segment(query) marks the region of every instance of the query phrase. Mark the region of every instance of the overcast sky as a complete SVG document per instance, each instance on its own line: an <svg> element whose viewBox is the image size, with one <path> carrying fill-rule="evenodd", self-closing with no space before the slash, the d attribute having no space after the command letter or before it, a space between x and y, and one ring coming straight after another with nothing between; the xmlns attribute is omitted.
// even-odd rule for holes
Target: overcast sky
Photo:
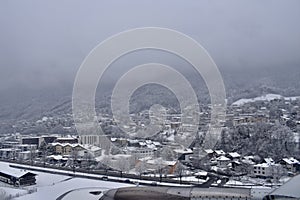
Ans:
<svg viewBox="0 0 300 200"><path fill-rule="evenodd" d="M300 67L300 0L225 0L192 0L186 1L180 0L148 1L140 0L98 1L50 0L46 1L18 0L1 0L0 5L0 90L6 89L18 85L26 87L41 87L72 82L79 67L84 58L95 46L108 37L121 31L137 27L154 26L175 29L192 37L206 48L221 70L231 69L231 70L271 68L275 70L279 68L290 67Z"/></svg>

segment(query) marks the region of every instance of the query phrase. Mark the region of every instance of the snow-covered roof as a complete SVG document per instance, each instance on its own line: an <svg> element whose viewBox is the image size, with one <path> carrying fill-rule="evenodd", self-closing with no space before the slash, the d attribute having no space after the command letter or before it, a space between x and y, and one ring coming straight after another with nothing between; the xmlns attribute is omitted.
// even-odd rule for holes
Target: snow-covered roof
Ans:
<svg viewBox="0 0 300 200"><path fill-rule="evenodd" d="M220 156L220 157L216 159L219 161L229 161L230 159L225 156Z"/></svg>
<svg viewBox="0 0 300 200"><path fill-rule="evenodd" d="M207 173L209 172L201 171L194 174L196 176L207 176L209 174Z"/></svg>
<svg viewBox="0 0 300 200"><path fill-rule="evenodd" d="M75 143L77 144L63 143L59 143L55 142L57 143L49 143L51 144L49 145L56 146L58 145L63 147L70 146L73 148L75 147L79 147L77 146L84 148L81 144Z"/></svg>
<svg viewBox="0 0 300 200"><path fill-rule="evenodd" d="M11 151L15 151L17 149L11 148L2 148L4 149L0 149L0 151L6 152Z"/></svg>
<svg viewBox="0 0 300 200"><path fill-rule="evenodd" d="M227 153L233 158L239 158L240 156L241 155L236 152L230 152L232 153Z"/></svg>
<svg viewBox="0 0 300 200"><path fill-rule="evenodd" d="M215 150L215 153L218 155L225 155L225 152L222 150Z"/></svg>
<svg viewBox="0 0 300 200"><path fill-rule="evenodd" d="M249 160L255 159L254 158L254 156L245 156L244 159Z"/></svg>
<svg viewBox="0 0 300 200"><path fill-rule="evenodd" d="M153 141L149 140L144 141L148 144L152 144L152 142Z"/></svg>
<svg viewBox="0 0 300 200"><path fill-rule="evenodd" d="M300 162L294 158L283 158L282 160L288 164L292 165L295 164L300 164Z"/></svg>
<svg viewBox="0 0 300 200"><path fill-rule="evenodd" d="M139 141L138 140L128 139L128 142L131 143L138 143Z"/></svg>
<svg viewBox="0 0 300 200"><path fill-rule="evenodd" d="M266 167L264 168L270 167L270 165L266 163L261 163L263 164L257 164L253 166L256 167Z"/></svg>
<svg viewBox="0 0 300 200"><path fill-rule="evenodd" d="M264 161L268 164L274 164L275 163L273 159L271 158L264 158Z"/></svg>
<svg viewBox="0 0 300 200"><path fill-rule="evenodd" d="M211 149L205 149L204 151L208 154L212 154L214 151Z"/></svg>
<svg viewBox="0 0 300 200"><path fill-rule="evenodd" d="M122 158L128 158L132 157L132 155L124 154L117 154L115 155L111 155L108 157L113 158L117 158L115 159Z"/></svg>
<svg viewBox="0 0 300 200"><path fill-rule="evenodd" d="M160 146L162 144L159 142L154 142L152 143L156 146Z"/></svg>
<svg viewBox="0 0 300 200"><path fill-rule="evenodd" d="M174 152L181 154L191 154L194 152L192 150L188 148L189 149L175 149Z"/></svg>
<svg viewBox="0 0 300 200"><path fill-rule="evenodd" d="M232 163L235 163L239 165L242 163L239 161L235 161Z"/></svg>
<svg viewBox="0 0 300 200"><path fill-rule="evenodd" d="M60 155L49 155L51 156L47 156L47 158L51 158L55 160L66 160L69 158L66 158Z"/></svg>
<svg viewBox="0 0 300 200"><path fill-rule="evenodd" d="M19 178L29 173L36 175L36 174L23 170L14 168L7 166L3 167L1 167L0 172L14 177Z"/></svg>
<svg viewBox="0 0 300 200"><path fill-rule="evenodd" d="M152 157L142 157L144 158L140 158L137 160L143 161L147 161L152 159Z"/></svg>
<svg viewBox="0 0 300 200"><path fill-rule="evenodd" d="M88 150L93 152L98 151L102 150L101 149L100 147L88 144L84 144L86 145L83 145L83 149L84 148Z"/></svg>
<svg viewBox="0 0 300 200"><path fill-rule="evenodd" d="M139 142L139 145L142 146L146 146L146 143L144 142Z"/></svg>
<svg viewBox="0 0 300 200"><path fill-rule="evenodd" d="M148 143L147 148L151 149L155 149L157 147L153 144L149 144Z"/></svg>
<svg viewBox="0 0 300 200"><path fill-rule="evenodd" d="M163 163L169 166L173 166L178 162L176 161L164 161Z"/></svg>

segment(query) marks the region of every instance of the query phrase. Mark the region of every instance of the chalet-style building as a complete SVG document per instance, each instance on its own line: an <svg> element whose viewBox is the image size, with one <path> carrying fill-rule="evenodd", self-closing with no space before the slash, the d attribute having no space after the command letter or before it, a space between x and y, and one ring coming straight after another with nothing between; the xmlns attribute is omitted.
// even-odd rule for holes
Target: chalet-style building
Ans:
<svg viewBox="0 0 300 200"><path fill-rule="evenodd" d="M9 167L8 168L2 169L0 169L0 181L11 185L20 186L32 185L36 184L36 174L22 170L16 169Z"/></svg>
<svg viewBox="0 0 300 200"><path fill-rule="evenodd" d="M290 172L296 173L295 172L300 170L300 162L294 158L283 158L280 162L280 164Z"/></svg>
<svg viewBox="0 0 300 200"><path fill-rule="evenodd" d="M78 151L86 150L82 145L77 143L73 144L67 143L51 143L50 145L52 150L54 154L59 155L70 155L74 152L80 152Z"/></svg>

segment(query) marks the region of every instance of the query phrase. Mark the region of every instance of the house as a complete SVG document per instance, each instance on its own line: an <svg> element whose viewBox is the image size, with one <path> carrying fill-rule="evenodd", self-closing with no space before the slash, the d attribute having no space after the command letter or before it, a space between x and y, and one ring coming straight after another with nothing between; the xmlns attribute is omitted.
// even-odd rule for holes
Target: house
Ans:
<svg viewBox="0 0 300 200"><path fill-rule="evenodd" d="M272 168L271 170L271 165L270 165L266 163L261 163L263 164L257 164L253 166L253 174L255 177L264 178L271 178L273 175Z"/></svg>
<svg viewBox="0 0 300 200"><path fill-rule="evenodd" d="M143 147L145 148L140 147L142 148L131 147L127 147L126 150L128 153L129 154L133 156L134 158L138 159L148 157L154 157L154 150L153 148Z"/></svg>
<svg viewBox="0 0 300 200"><path fill-rule="evenodd" d="M173 151L177 154L177 158L178 157L180 161L187 162L191 161L190 160L190 158L193 154L193 150L189 149L176 149Z"/></svg>
<svg viewBox="0 0 300 200"><path fill-rule="evenodd" d="M236 160L240 159L241 155L236 152L231 152L227 154L227 157L231 159L232 160Z"/></svg>
<svg viewBox="0 0 300 200"><path fill-rule="evenodd" d="M270 165L276 164L275 163L275 161L271 158L264 158L264 162Z"/></svg>
<svg viewBox="0 0 300 200"><path fill-rule="evenodd" d="M37 149L37 145L31 144L18 144L20 145L15 145L15 148L20 150L21 151L25 151L36 150Z"/></svg>
<svg viewBox="0 0 300 200"><path fill-rule="evenodd" d="M240 125L253 124L253 123L268 122L268 120L264 115L260 115L254 116L255 115L250 115L246 114L248 115L241 116L237 118L233 119L233 121L232 122L234 127L236 127Z"/></svg>
<svg viewBox="0 0 300 200"><path fill-rule="evenodd" d="M17 152L21 151L20 150L12 148L2 148L4 149L0 149L0 158L7 159L11 158L12 159L16 158Z"/></svg>
<svg viewBox="0 0 300 200"><path fill-rule="evenodd" d="M37 150L30 150L26 151L17 152L17 154L16 154L18 159L21 160L29 160L35 158L38 152Z"/></svg>
<svg viewBox="0 0 300 200"><path fill-rule="evenodd" d="M242 158L241 161L242 163L250 165L255 165L256 164L254 156L246 156Z"/></svg>
<svg viewBox="0 0 300 200"><path fill-rule="evenodd" d="M212 158L214 155L214 151L211 149L205 149L204 151L207 155L208 158Z"/></svg>
<svg viewBox="0 0 300 200"><path fill-rule="evenodd" d="M86 149L81 145L79 144L61 143L51 143L50 145L54 154L61 155L69 155L73 153L74 152L76 152L81 151Z"/></svg>
<svg viewBox="0 0 300 200"><path fill-rule="evenodd" d="M14 148L16 144L17 145L20 143L17 141L5 141L1 143L1 148L4 148L2 149L7 148Z"/></svg>
<svg viewBox="0 0 300 200"><path fill-rule="evenodd" d="M281 165L290 172L294 172L293 173L300 169L300 162L294 158L292 157L290 158L283 158L280 162Z"/></svg>
<svg viewBox="0 0 300 200"><path fill-rule="evenodd" d="M216 157L224 156L227 154L222 150L216 150L215 149L214 154Z"/></svg>
<svg viewBox="0 0 300 200"><path fill-rule="evenodd" d="M230 163L230 159L225 156L221 156L216 159L218 163L218 166L223 168L228 167L226 166Z"/></svg>
<svg viewBox="0 0 300 200"><path fill-rule="evenodd" d="M11 185L20 186L32 185L36 184L36 177L35 179L36 174L22 170L16 169L9 167L4 168L6 169L0 169L0 181Z"/></svg>
<svg viewBox="0 0 300 200"><path fill-rule="evenodd" d="M87 150L83 150L83 151L87 151L90 152L93 157L98 157L102 155L102 150L101 148L97 146L91 145L85 144L87 145L83 145L83 148Z"/></svg>
<svg viewBox="0 0 300 200"><path fill-rule="evenodd" d="M63 163L68 161L68 158L61 155L49 155L51 156L47 156L47 162L54 164L55 163Z"/></svg>
<svg viewBox="0 0 300 200"><path fill-rule="evenodd" d="M260 164L257 164L253 166L253 168L252 175L259 178L268 178L277 179L281 177L283 175L285 175L285 171L280 164L271 164L264 163Z"/></svg>
<svg viewBox="0 0 300 200"><path fill-rule="evenodd" d="M148 160L146 163L148 169L155 169L158 173L167 174L174 174L176 169L176 167L178 163L178 161L166 161L160 158L156 158L158 159Z"/></svg>
<svg viewBox="0 0 300 200"><path fill-rule="evenodd" d="M231 164L231 168L235 171L242 171L243 169L243 165L240 161L236 160L234 161L232 161Z"/></svg>

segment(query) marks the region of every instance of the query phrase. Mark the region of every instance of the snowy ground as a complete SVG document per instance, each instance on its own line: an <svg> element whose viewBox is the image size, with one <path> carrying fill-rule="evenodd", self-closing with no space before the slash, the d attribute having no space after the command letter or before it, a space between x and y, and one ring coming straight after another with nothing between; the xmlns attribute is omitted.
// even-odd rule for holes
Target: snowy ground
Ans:
<svg viewBox="0 0 300 200"><path fill-rule="evenodd" d="M38 174L37 179L37 184L33 186L30 186L22 188L13 188L5 184L1 184L0 191L0 195L4 190L7 198L11 194L14 198L12 199L19 200L54 200L65 193L71 190L87 190L87 188L92 188L97 191L98 190L105 190L114 188L123 187L133 186L134 185L127 184L104 181L98 180L93 180L82 178L73 178L69 176L51 174L42 172L32 171L34 173ZM76 192L71 194L73 195L71 199L78 200L84 199L87 200L91 199L96 199L96 195L89 195L82 197L78 194L89 194L88 192ZM0 162L0 169L4 169L8 167L10 163ZM29 194L27 192L32 189L36 189L36 192ZM20 197L15 197L19 192ZM77 194L75 197L74 194Z"/></svg>
<svg viewBox="0 0 300 200"><path fill-rule="evenodd" d="M2 185L4 185L0 187L0 199L3 200L10 198L12 198L27 194L28 194L28 191L24 189L14 188L12 188L7 185L0 184Z"/></svg>
<svg viewBox="0 0 300 200"><path fill-rule="evenodd" d="M77 190L86 189L90 190L90 188L95 188L95 190L105 190L115 188L129 186L133 186L120 183L107 182L103 181L92 180L81 178L74 178L66 181L61 182L57 182L52 185L41 187L37 186L37 192L17 198L14 199L19 200L54 200L65 193L72 190ZM87 197L85 192L80 192L84 195L84 198L79 195L78 194L71 199L75 199L73 200L79 199L77 200L86 199L84 200L94 199L92 195ZM52 174L48 175L52 177Z"/></svg>

